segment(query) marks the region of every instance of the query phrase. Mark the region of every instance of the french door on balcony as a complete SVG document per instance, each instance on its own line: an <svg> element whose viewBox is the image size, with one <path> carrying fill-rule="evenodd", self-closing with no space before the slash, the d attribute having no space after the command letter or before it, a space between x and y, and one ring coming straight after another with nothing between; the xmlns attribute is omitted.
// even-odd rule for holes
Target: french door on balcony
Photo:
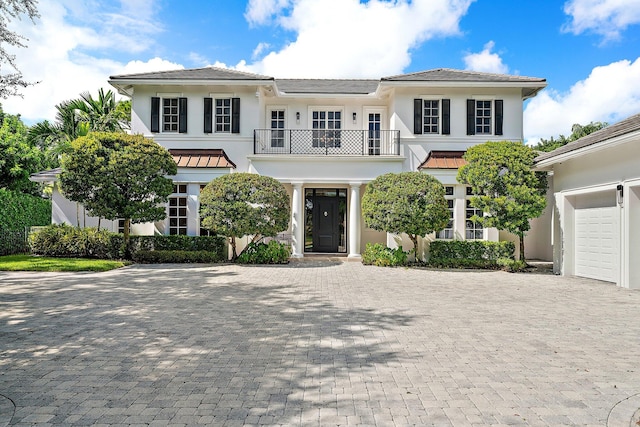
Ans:
<svg viewBox="0 0 640 427"><path fill-rule="evenodd" d="M382 129L384 118L384 109L370 108L365 110L365 126L367 126L367 153L370 155L380 155L383 143Z"/></svg>
<svg viewBox="0 0 640 427"><path fill-rule="evenodd" d="M335 147L337 148L341 146L342 111L322 110L315 110L311 112L312 120L312 147Z"/></svg>
<svg viewBox="0 0 640 427"><path fill-rule="evenodd" d="M271 130L270 141L270 146L273 148L285 148L285 115L286 113L284 109L273 109L269 111L270 119L270 126Z"/></svg>

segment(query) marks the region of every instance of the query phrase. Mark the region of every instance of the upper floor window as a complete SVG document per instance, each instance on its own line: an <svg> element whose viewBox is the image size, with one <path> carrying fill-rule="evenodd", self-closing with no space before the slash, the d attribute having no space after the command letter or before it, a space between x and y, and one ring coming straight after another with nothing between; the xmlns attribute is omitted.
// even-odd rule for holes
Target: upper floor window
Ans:
<svg viewBox="0 0 640 427"><path fill-rule="evenodd" d="M341 111L312 111L312 119L313 139L312 141L313 147L340 147L341 143L341 136L340 132L342 120L341 115Z"/></svg>
<svg viewBox="0 0 640 427"><path fill-rule="evenodd" d="M414 134L441 134L446 135L450 134L450 99L428 99L418 98L414 100Z"/></svg>
<svg viewBox="0 0 640 427"><path fill-rule="evenodd" d="M285 110L277 109L276 111L275 109L270 111L270 117L271 137L271 147L276 147L281 148L285 146Z"/></svg>
<svg viewBox="0 0 640 427"><path fill-rule="evenodd" d="M467 99L467 135L503 135L503 100L497 100Z"/></svg>
<svg viewBox="0 0 640 427"><path fill-rule="evenodd" d="M204 99L204 133L211 133L215 131L217 133L240 133L240 98L230 97L222 97L214 98L208 97Z"/></svg>
<svg viewBox="0 0 640 427"><path fill-rule="evenodd" d="M151 97L151 132L160 132L161 128L163 132L170 133L174 132L187 133L187 98L174 96L166 97Z"/></svg>

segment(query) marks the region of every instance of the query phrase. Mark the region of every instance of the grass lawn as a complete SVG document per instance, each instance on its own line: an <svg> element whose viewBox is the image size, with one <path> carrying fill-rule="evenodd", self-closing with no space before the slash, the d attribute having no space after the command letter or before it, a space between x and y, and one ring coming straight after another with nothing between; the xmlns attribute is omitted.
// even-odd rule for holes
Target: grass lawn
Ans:
<svg viewBox="0 0 640 427"><path fill-rule="evenodd" d="M69 272L92 271L97 272L106 271L122 267L130 264L125 261L86 259L74 258L63 258L45 257L25 255L0 256L0 271L33 271L56 272Z"/></svg>

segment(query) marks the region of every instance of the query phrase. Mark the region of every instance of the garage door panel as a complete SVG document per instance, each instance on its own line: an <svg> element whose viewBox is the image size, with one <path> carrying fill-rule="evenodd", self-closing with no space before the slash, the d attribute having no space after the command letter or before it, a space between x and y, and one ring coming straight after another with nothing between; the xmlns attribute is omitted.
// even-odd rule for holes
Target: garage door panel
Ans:
<svg viewBox="0 0 640 427"><path fill-rule="evenodd" d="M575 275L602 280L616 282L617 276L619 253L619 229L617 217L617 209L613 207L602 207L598 208L575 209Z"/></svg>

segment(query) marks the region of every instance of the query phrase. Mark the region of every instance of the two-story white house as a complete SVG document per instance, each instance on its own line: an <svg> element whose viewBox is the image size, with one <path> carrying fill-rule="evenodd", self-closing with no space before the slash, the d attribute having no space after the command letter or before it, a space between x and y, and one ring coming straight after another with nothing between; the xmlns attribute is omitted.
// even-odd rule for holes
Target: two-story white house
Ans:
<svg viewBox="0 0 640 427"><path fill-rule="evenodd" d="M199 193L202 187L219 175L236 172L250 172L274 177L286 186L292 199L292 214L289 231L293 257L301 257L310 253L331 253L359 257L367 242L379 242L394 246L403 239L366 228L361 218L360 202L367 183L383 173L421 170L436 177L445 185L451 220L447 229L428 238L499 240L498 230L483 229L468 219L476 212L468 204L469 190L456 182L457 168L464 163L462 156L468 147L491 140L523 141L523 103L546 86L546 79L445 69L438 69L375 79L282 79L217 68L206 68L112 76L109 83L132 100L132 132L146 135L171 151L178 165L174 193L167 208L167 220L161 223L137 225L133 232L196 235L207 232L199 227ZM56 193L53 222L77 223L78 216L75 204L65 201ZM118 223L102 222L116 232ZM85 219L85 225L95 225L95 219Z"/></svg>

